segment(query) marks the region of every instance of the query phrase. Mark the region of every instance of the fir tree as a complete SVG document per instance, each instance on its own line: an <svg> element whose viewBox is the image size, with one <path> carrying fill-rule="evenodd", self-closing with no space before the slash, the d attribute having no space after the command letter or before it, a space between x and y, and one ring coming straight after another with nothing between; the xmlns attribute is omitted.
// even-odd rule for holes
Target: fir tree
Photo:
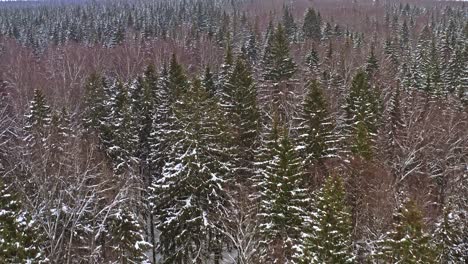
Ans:
<svg viewBox="0 0 468 264"><path fill-rule="evenodd" d="M21 208L21 204L18 198L0 181L0 242L0 263L16 263L20 264L33 263L46 263L40 247L39 233L36 225L29 215Z"/></svg>
<svg viewBox="0 0 468 264"><path fill-rule="evenodd" d="M341 177L330 176L325 183L316 197L310 223L310 236L306 238L305 245L305 253L301 263L353 263L355 258L352 252L352 240L351 235L352 229L352 225L350 209L346 206L345 191Z"/></svg>
<svg viewBox="0 0 468 264"><path fill-rule="evenodd" d="M383 260L393 263L436 263L435 256L435 252L433 247L430 243L430 236L425 231L422 215L414 202L410 200L402 205L394 216L393 230L387 234L388 238L384 240L381 252L379 254Z"/></svg>

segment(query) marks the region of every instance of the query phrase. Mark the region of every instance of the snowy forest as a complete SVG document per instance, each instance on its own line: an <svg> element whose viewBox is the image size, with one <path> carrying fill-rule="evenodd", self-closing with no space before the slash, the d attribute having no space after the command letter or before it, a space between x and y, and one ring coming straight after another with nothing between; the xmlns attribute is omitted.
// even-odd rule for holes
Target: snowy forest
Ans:
<svg viewBox="0 0 468 264"><path fill-rule="evenodd" d="M0 1L0 264L88 264L335 264L354 263L451 264L468 262L468 3L463 1L407 0L47 0L39 1Z"/></svg>

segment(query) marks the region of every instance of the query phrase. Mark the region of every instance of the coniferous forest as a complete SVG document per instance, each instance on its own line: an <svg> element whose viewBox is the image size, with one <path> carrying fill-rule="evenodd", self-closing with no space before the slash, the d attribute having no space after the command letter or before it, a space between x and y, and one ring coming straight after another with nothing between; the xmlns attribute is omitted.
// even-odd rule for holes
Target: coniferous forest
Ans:
<svg viewBox="0 0 468 264"><path fill-rule="evenodd" d="M0 264L150 263L157 264L319 264L362 263L447 264L468 263L468 2L458 1L414 0L48 0L40 1L0 1Z"/></svg>

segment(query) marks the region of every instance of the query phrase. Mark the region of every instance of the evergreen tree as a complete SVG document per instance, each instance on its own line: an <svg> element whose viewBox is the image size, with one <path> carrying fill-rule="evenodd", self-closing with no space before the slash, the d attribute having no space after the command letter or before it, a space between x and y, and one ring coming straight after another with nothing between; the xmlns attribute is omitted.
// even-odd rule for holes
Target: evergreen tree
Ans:
<svg viewBox="0 0 468 264"><path fill-rule="evenodd" d="M223 131L221 123L222 118L217 109L218 104L208 94L199 80L195 80L192 86L187 92L174 106L174 118L171 130L165 132L170 133L167 160L164 165L161 177L155 179L152 189L154 194L151 198L158 221L157 229L161 232L158 248L162 256L162 263L203 263L220 260L224 242L219 229L221 216L225 213L230 203L226 192L224 188L227 180L225 176L227 172L228 165L223 163L223 156L227 151L223 143L227 136Z"/></svg>
<svg viewBox="0 0 468 264"><path fill-rule="evenodd" d="M321 40L322 36L321 35L321 17L319 12L317 12L313 9L309 8L306 13L304 19L303 28L304 36L309 39L313 39L317 41Z"/></svg>
<svg viewBox="0 0 468 264"><path fill-rule="evenodd" d="M351 148L353 153L368 159L372 157L372 153L373 139L377 132L377 124L379 113L379 105L377 96L368 83L366 74L362 71L359 71L353 79L350 91L346 99L345 112L346 110L346 120L351 138Z"/></svg>
<svg viewBox="0 0 468 264"><path fill-rule="evenodd" d="M297 28L293 15L292 15L289 7L285 6L283 6L283 23L285 32L289 40L294 41L295 41Z"/></svg>
<svg viewBox="0 0 468 264"><path fill-rule="evenodd" d="M395 153L400 144L401 136L401 131L404 127L402 112L400 100L401 100L400 89L399 84L396 88L389 102L388 108L387 127L388 134L387 135L387 140L388 150L393 159L396 153Z"/></svg>
<svg viewBox="0 0 468 264"><path fill-rule="evenodd" d="M303 225L305 214L305 207L307 203L307 199L305 191L302 186L302 172L301 161L295 150L286 130L282 129L279 130L273 129L272 137L269 144L268 155L270 159L262 173L260 183L260 214L261 219L260 232L262 239L261 243L262 247L261 256L262 263L297 263L299 257L301 253L301 239L303 231Z"/></svg>
<svg viewBox="0 0 468 264"><path fill-rule="evenodd" d="M315 49L311 49L311 50L307 55L305 59L309 72L317 76L319 75L319 66L320 68L319 61L319 57L317 52Z"/></svg>
<svg viewBox="0 0 468 264"><path fill-rule="evenodd" d="M268 57L264 58L263 66L264 68L264 76L265 80L276 82L284 81L290 79L294 74L296 70L296 65L290 57L289 50L289 42L286 34L281 24L279 24L271 37L267 48L269 51Z"/></svg>
<svg viewBox="0 0 468 264"><path fill-rule="evenodd" d="M221 109L227 115L234 144L233 157L235 164L234 174L242 180L251 180L253 173L254 151L259 139L259 120L260 116L256 101L257 93L250 68L245 60L239 57L236 61L228 80L221 95Z"/></svg>
<svg viewBox="0 0 468 264"><path fill-rule="evenodd" d="M184 72L183 67L182 65L178 63L175 53L173 53L171 58L170 65L169 63L168 78L169 92L171 93L171 97L173 100L177 100L181 95L187 91L189 87L189 83L187 77Z"/></svg>
<svg viewBox="0 0 468 264"><path fill-rule="evenodd" d="M137 132L134 121L132 117L130 97L128 91L127 86L118 80L112 87L115 92L115 96L110 103L111 110L109 116L106 117L105 126L105 132L101 135L101 139L105 148L106 152L110 159L113 165L114 172L119 175L125 172L129 169L134 158L135 147L138 143Z"/></svg>
<svg viewBox="0 0 468 264"><path fill-rule="evenodd" d="M34 97L30 103L30 107L29 112L26 116L26 124L25 129L28 133L28 135L25 139L31 147L41 147L48 135L49 130L51 121L51 111L49 105L48 105L44 96L41 91L36 89L34 92Z"/></svg>
<svg viewBox="0 0 468 264"><path fill-rule="evenodd" d="M341 177L330 176L327 180L324 185L316 196L313 212L311 218L310 228L311 232L310 236L306 238L305 245L305 252L302 263L353 263L355 258L352 252L352 240L351 236L352 228L350 209L346 205L345 191Z"/></svg>
<svg viewBox="0 0 468 264"><path fill-rule="evenodd" d="M136 215L126 210L120 209L108 217L108 225L106 230L108 233L108 241L111 245L115 260L119 263L148 263L145 253L151 245L144 241L143 228L138 221Z"/></svg>
<svg viewBox="0 0 468 264"><path fill-rule="evenodd" d="M385 261L393 263L436 263L435 256L435 252L433 247L430 243L430 236L425 232L422 215L414 202L410 200L402 205L394 216L393 230L387 234L388 238L383 241L383 245L379 256Z"/></svg>
<svg viewBox="0 0 468 264"><path fill-rule="evenodd" d="M71 122L69 114L67 110L64 107L60 113L56 112L52 115L50 133L47 144L51 155L49 165L50 169L64 173L69 169L71 165L71 161L69 156L67 152L69 147L72 143L74 137L74 133L71 126Z"/></svg>
<svg viewBox="0 0 468 264"><path fill-rule="evenodd" d="M106 96L104 87L105 83L103 78L97 73L92 73L88 78L85 84L85 88L83 116L83 127L87 130L91 129L95 131L99 131L106 116L105 102Z"/></svg>
<svg viewBox="0 0 468 264"><path fill-rule="evenodd" d="M333 123L328 113L327 104L322 90L319 84L316 80L312 80L307 87L307 93L302 106L302 112L299 119L300 123L298 128L299 136L299 147L304 156L306 167L309 167L310 165L322 162L324 158L328 157L333 154L333 144L332 139Z"/></svg>
<svg viewBox="0 0 468 264"><path fill-rule="evenodd" d="M366 72L368 76L372 76L377 72L379 68L378 61L375 55L374 51L374 47L372 45L370 54L367 60L366 68Z"/></svg>
<svg viewBox="0 0 468 264"><path fill-rule="evenodd" d="M214 77L213 73L212 73L210 68L208 64L205 69L204 75L202 80L202 84L209 94L209 95L214 96L216 93L216 89Z"/></svg>
<svg viewBox="0 0 468 264"><path fill-rule="evenodd" d="M446 264L465 263L468 259L468 251L467 234L468 232L467 227L460 223L463 221L459 218L463 213L456 210L450 205L444 207L442 217L437 224L435 232L434 231L433 241L438 247L437 253L438 253L437 259L438 263L448 263Z"/></svg>
<svg viewBox="0 0 468 264"><path fill-rule="evenodd" d="M46 263L40 247L39 233L36 225L29 215L21 208L21 204L18 198L0 181L0 250L0 263L16 263L20 264L33 263Z"/></svg>

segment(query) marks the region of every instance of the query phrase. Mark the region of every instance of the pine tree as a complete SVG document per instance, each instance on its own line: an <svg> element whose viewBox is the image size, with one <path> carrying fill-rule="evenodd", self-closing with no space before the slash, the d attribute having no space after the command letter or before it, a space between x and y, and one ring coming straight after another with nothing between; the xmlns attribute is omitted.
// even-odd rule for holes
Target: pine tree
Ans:
<svg viewBox="0 0 468 264"><path fill-rule="evenodd" d="M321 40L322 36L321 35L321 17L319 12L317 12L313 9L309 8L306 13L304 19L303 27L302 29L304 33L304 36L309 39L313 39L317 41Z"/></svg>
<svg viewBox="0 0 468 264"><path fill-rule="evenodd" d="M302 106L302 112L299 118L300 123L298 128L299 136L299 147L304 158L304 164L308 167L313 164L322 163L323 159L333 154L333 143L332 141L333 123L328 113L327 104L322 90L319 84L316 80L312 80L307 86L307 93Z"/></svg>
<svg viewBox="0 0 468 264"><path fill-rule="evenodd" d="M272 134L269 152L270 159L262 173L260 183L260 214L261 219L260 232L262 239L261 243L262 247L261 255L262 263L297 263L299 257L301 253L301 245L300 240L302 236L305 213L305 207L308 201L305 191L302 186L302 170L301 161L295 150L294 146L289 138L288 133L284 128L280 128L278 139L276 133Z"/></svg>
<svg viewBox="0 0 468 264"><path fill-rule="evenodd" d="M0 263L16 263L20 264L33 263L46 263L40 247L39 233L36 225L29 215L21 208L21 204L18 198L0 181L0 242Z"/></svg>
<svg viewBox="0 0 468 264"><path fill-rule="evenodd" d="M164 165L161 177L155 179L152 189L154 194L151 198L158 221L157 229L161 232L158 249L162 256L162 263L205 263L211 260L218 261L221 257L221 252L224 242L219 231L220 219L229 206L229 200L224 189L227 179L225 179L227 164L223 164L223 155L227 152L223 143L227 135L223 131L221 124L222 117L219 113L217 108L218 104L208 94L199 80L195 80L192 86L187 92L174 106L174 113L175 117L170 131L165 132L169 134L169 148L167 154L167 160Z"/></svg>
<svg viewBox="0 0 468 264"><path fill-rule="evenodd" d="M372 157L372 153L373 139L377 132L377 123L379 115L379 105L377 96L368 83L366 74L362 71L359 71L353 79L350 91L346 99L345 112L346 110L346 120L351 138L351 148L353 153L368 159Z"/></svg>
<svg viewBox="0 0 468 264"><path fill-rule="evenodd" d="M436 263L435 256L435 252L433 247L430 243L430 238L429 234L425 232L422 215L414 201L409 200L400 207L394 217L393 230L387 234L388 238L383 241L383 245L381 251L379 254L380 258L391 263Z"/></svg>
<svg viewBox="0 0 468 264"><path fill-rule="evenodd" d="M302 263L353 263L355 258L352 252L352 240L351 236L352 228L350 209L346 205L345 191L341 177L336 176L330 176L315 198L313 211L311 215L310 232L310 236L306 238L305 245L305 254Z"/></svg>
<svg viewBox="0 0 468 264"><path fill-rule="evenodd" d="M118 263L148 263L145 253L151 245L144 241L143 228L140 224L135 214L126 210L118 209L115 213L111 214L108 219L106 231L108 232L108 243L110 243L114 256L113 256Z"/></svg>

